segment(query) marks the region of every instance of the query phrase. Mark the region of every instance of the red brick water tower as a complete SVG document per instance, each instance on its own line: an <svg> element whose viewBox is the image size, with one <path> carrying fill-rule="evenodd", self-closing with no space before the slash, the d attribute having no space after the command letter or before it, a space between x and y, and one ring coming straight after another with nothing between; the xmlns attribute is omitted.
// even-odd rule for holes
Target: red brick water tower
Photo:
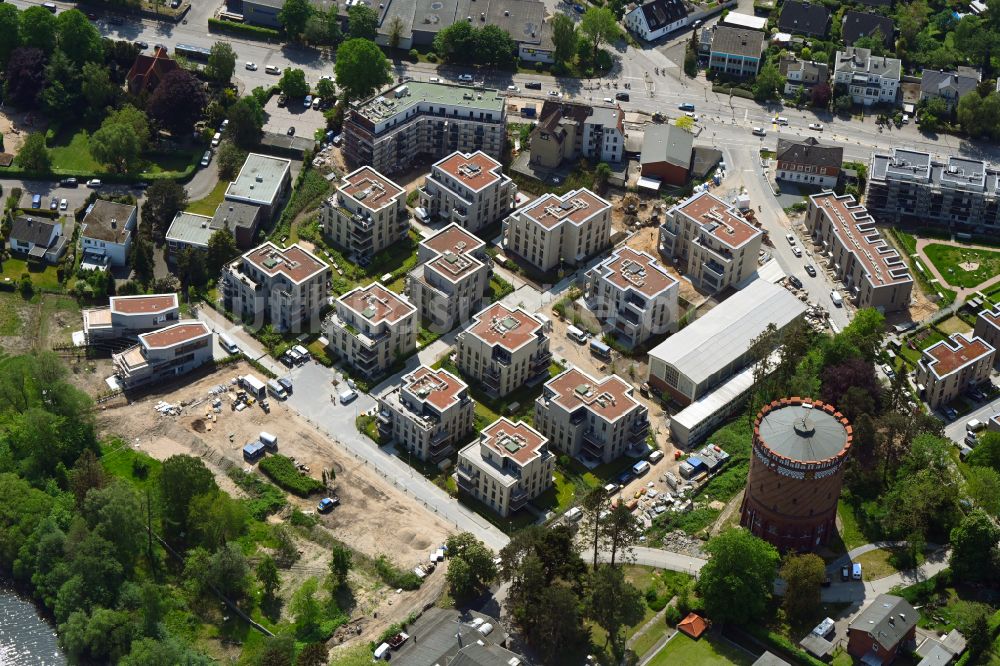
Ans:
<svg viewBox="0 0 1000 666"><path fill-rule="evenodd" d="M829 542L835 528L836 514L846 460L852 443L852 427L847 418L830 405L804 398L793 397L775 401L763 408L755 418L748 482L741 510L741 525L782 550L811 551Z"/></svg>

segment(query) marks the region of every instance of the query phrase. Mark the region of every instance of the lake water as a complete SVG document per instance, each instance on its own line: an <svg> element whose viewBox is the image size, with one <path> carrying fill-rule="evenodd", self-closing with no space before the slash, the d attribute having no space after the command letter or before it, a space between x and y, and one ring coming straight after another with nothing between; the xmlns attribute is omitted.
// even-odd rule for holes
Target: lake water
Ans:
<svg viewBox="0 0 1000 666"><path fill-rule="evenodd" d="M67 662L59 646L56 634L52 626L41 617L32 603L18 595L0 581L0 666L64 666Z"/></svg>

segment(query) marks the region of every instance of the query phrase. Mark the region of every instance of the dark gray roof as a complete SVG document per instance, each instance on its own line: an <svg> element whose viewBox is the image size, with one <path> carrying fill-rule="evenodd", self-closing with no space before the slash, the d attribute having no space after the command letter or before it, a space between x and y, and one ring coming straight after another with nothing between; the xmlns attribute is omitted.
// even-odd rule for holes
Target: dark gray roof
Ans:
<svg viewBox="0 0 1000 666"><path fill-rule="evenodd" d="M809 86L818 83L822 83L827 81L829 77L829 67L824 63L819 63L812 61L800 60L793 55L786 55L779 60L779 70L782 75L787 77L790 72L801 72L800 76L802 85Z"/></svg>
<svg viewBox="0 0 1000 666"><path fill-rule="evenodd" d="M846 45L852 46L856 40L862 37L873 35L877 30L881 32L885 48L890 51L894 50L894 25L891 18L868 12L848 11L844 15L842 23L842 39Z"/></svg>
<svg viewBox="0 0 1000 666"><path fill-rule="evenodd" d="M455 657L448 666L515 666L523 662L523 658L517 654L497 645L481 645L477 643L468 646L459 651Z"/></svg>
<svg viewBox="0 0 1000 666"><path fill-rule="evenodd" d="M694 137L690 132L671 124L663 124L647 123L644 129L644 133L640 160L641 164L664 162L687 169L690 167Z"/></svg>
<svg viewBox="0 0 1000 666"><path fill-rule="evenodd" d="M684 18L688 14L683 0L653 0L639 6L651 31L658 30L663 27Z"/></svg>
<svg viewBox="0 0 1000 666"><path fill-rule="evenodd" d="M11 229L10 237L19 241L28 242L47 248L52 238L52 234L56 224L53 222L26 216L20 216L14 219Z"/></svg>
<svg viewBox="0 0 1000 666"><path fill-rule="evenodd" d="M881 594L850 623L849 630L864 632L886 649L890 649L899 644L916 624L919 618L919 613L905 600L897 596L885 594Z"/></svg>
<svg viewBox="0 0 1000 666"><path fill-rule="evenodd" d="M839 146L822 146L814 136L798 141L779 138L777 145L776 160L816 166L840 167L843 161L843 148Z"/></svg>
<svg viewBox="0 0 1000 666"><path fill-rule="evenodd" d="M136 210L135 206L98 199L94 204L83 220L84 227L82 235L85 237L119 244L124 243L131 233L126 227L131 216Z"/></svg>
<svg viewBox="0 0 1000 666"><path fill-rule="evenodd" d="M714 32L711 48L713 52L759 58L764 50L764 33L760 31L729 26L718 26Z"/></svg>
<svg viewBox="0 0 1000 666"><path fill-rule="evenodd" d="M461 613L457 611L438 608L432 608L427 611L412 625L405 630L411 637L400 649L393 654L392 663L396 666L426 666L434 664L445 664L463 648L481 641L485 643L503 642L506 638L503 630L498 621L486 615L470 611ZM492 625L494 629L489 635L485 636L479 633L472 623L477 618Z"/></svg>
<svg viewBox="0 0 1000 666"><path fill-rule="evenodd" d="M703 178L715 167L722 161L722 154L720 150L710 147L696 146L693 150L693 155L691 171L692 178Z"/></svg>
<svg viewBox="0 0 1000 666"><path fill-rule="evenodd" d="M753 664L753 666L791 666L788 662L768 651L765 651Z"/></svg>
<svg viewBox="0 0 1000 666"><path fill-rule="evenodd" d="M828 29L830 18L830 11L822 4L796 0L786 0L782 8L777 27L782 31L795 34L803 34L821 37L825 36Z"/></svg>
<svg viewBox="0 0 1000 666"><path fill-rule="evenodd" d="M921 95L932 96L942 96L957 99L976 89L982 77L978 71L970 68L961 67L955 72L947 72L939 70L924 69L921 78Z"/></svg>
<svg viewBox="0 0 1000 666"><path fill-rule="evenodd" d="M768 412L761 421L759 428L760 439L772 452L792 460L802 462L819 462L832 458L842 451L847 442L848 436L845 426L834 416L820 409L816 409L802 405L788 405Z"/></svg>
<svg viewBox="0 0 1000 666"><path fill-rule="evenodd" d="M211 229L216 230L222 229L228 224L230 231L235 232L239 228L253 228L261 211L259 206L240 202L228 201L223 201L217 208L210 224Z"/></svg>

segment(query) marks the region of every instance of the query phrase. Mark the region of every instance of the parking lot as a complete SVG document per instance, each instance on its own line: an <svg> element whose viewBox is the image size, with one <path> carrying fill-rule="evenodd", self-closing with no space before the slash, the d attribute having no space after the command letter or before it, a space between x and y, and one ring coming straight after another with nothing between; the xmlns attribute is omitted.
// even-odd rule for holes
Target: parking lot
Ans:
<svg viewBox="0 0 1000 666"><path fill-rule="evenodd" d="M321 110L305 109L301 99L289 99L287 105L283 108L278 106L278 96L273 96L265 106L266 119L263 131L279 134L286 134L291 126L295 128L294 136L313 138L317 129L326 128L326 121Z"/></svg>
<svg viewBox="0 0 1000 666"><path fill-rule="evenodd" d="M67 199L67 210L62 212L70 215L85 202L92 190L88 188L82 183L77 188L67 187L60 187L58 181L47 182L39 181L26 182L19 204L20 208L31 209L32 199L33 194L40 194L42 198L41 209L49 210L52 197L60 200Z"/></svg>

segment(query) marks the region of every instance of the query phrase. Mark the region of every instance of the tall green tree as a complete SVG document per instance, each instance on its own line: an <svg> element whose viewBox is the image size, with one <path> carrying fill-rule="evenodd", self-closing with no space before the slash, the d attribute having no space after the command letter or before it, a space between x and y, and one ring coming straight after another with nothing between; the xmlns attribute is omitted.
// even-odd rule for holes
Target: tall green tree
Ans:
<svg viewBox="0 0 1000 666"><path fill-rule="evenodd" d="M57 17L46 9L38 5L33 5L20 13L21 24L20 33L22 46L36 48L45 53L51 53L56 49L57 29Z"/></svg>
<svg viewBox="0 0 1000 666"><path fill-rule="evenodd" d="M966 476L966 491L976 504L995 518L1000 516L1000 473L989 467L969 467Z"/></svg>
<svg viewBox="0 0 1000 666"><path fill-rule="evenodd" d="M206 72L211 79L221 84L228 84L230 81L235 71L237 55L233 48L226 42L216 42L211 48L206 67Z"/></svg>
<svg viewBox="0 0 1000 666"><path fill-rule="evenodd" d="M949 565L956 580L970 582L995 580L997 573L997 545L1000 540L1000 529L985 511L976 508L951 532L950 541L952 548Z"/></svg>
<svg viewBox="0 0 1000 666"><path fill-rule="evenodd" d="M82 66L81 89L82 95L87 104L87 113L95 117L104 114L108 106L113 106L121 94L120 88L111 80L108 68L98 63L88 62Z"/></svg>
<svg viewBox="0 0 1000 666"><path fill-rule="evenodd" d="M233 233L227 227L216 231L209 237L205 261L206 270L212 275L218 275L221 269L240 254Z"/></svg>
<svg viewBox="0 0 1000 666"><path fill-rule="evenodd" d="M50 57L45 69L45 74L47 82L41 96L42 107L49 118L60 120L75 118L79 113L79 104L81 97L81 73L78 67L66 56L60 51L56 51Z"/></svg>
<svg viewBox="0 0 1000 666"><path fill-rule="evenodd" d="M596 569L601 546L606 541L606 528L604 515L610 505L610 500L603 487L596 487L589 490L581 502L583 533L587 546L591 549L593 558L592 565Z"/></svg>
<svg viewBox="0 0 1000 666"><path fill-rule="evenodd" d="M606 632L614 654L620 658L624 653L624 637L621 630L624 627L636 624L644 617L645 603L642 593L626 580L621 569L611 566L600 566L593 570L587 580L587 591L584 601L585 614Z"/></svg>
<svg viewBox="0 0 1000 666"><path fill-rule="evenodd" d="M82 452L69 474L69 486L74 495L78 507L82 507L87 494L90 490L102 488L108 483L107 474L93 450L87 449Z"/></svg>
<svg viewBox="0 0 1000 666"><path fill-rule="evenodd" d="M146 109L149 118L158 122L163 127L177 134L186 134L192 131L196 121L200 119L207 104L207 97L203 85L199 79L186 70L178 69L167 73L160 82L149 99Z"/></svg>
<svg viewBox="0 0 1000 666"><path fill-rule="evenodd" d="M257 578L263 588L265 599L273 599L276 592L280 585L280 576L276 565L273 559L269 555L265 555L258 563L255 572Z"/></svg>
<svg viewBox="0 0 1000 666"><path fill-rule="evenodd" d="M169 226L175 215L187 205L188 199L184 187L175 181L169 180L157 180L148 188L145 202L143 203L140 216L141 222L149 231L150 236L157 242L162 242Z"/></svg>
<svg viewBox="0 0 1000 666"><path fill-rule="evenodd" d="M361 3L357 3L348 8L348 37L351 39L365 39L375 41L378 25L378 14L373 8Z"/></svg>
<svg viewBox="0 0 1000 666"><path fill-rule="evenodd" d="M45 143L45 134L40 132L29 134L26 138L15 158L16 164L28 172L41 174L50 172L51 166L51 159Z"/></svg>
<svg viewBox="0 0 1000 666"><path fill-rule="evenodd" d="M20 17L18 9L10 3L0 4L0 34L4 35L4 39L0 41L0 72L4 69L10 56L14 49L21 45L20 24Z"/></svg>
<svg viewBox="0 0 1000 666"><path fill-rule="evenodd" d="M395 49L399 48L405 27L402 18L395 14L390 20L388 27L388 32L387 39L389 47Z"/></svg>
<svg viewBox="0 0 1000 666"><path fill-rule="evenodd" d="M825 576L825 562L815 554L791 554L787 556L781 570L781 576L786 584L783 605L787 619L796 623L808 620L819 606L821 589Z"/></svg>
<svg viewBox="0 0 1000 666"><path fill-rule="evenodd" d="M758 74L753 87L754 100L761 101L777 98L784 91L785 79L780 73L775 65L769 63L763 66Z"/></svg>
<svg viewBox="0 0 1000 666"><path fill-rule="evenodd" d="M315 11L308 0L285 0L281 9L278 14L278 20L284 28L287 35L294 40L298 39L304 31L307 22L309 18Z"/></svg>
<svg viewBox="0 0 1000 666"><path fill-rule="evenodd" d="M578 38L576 31L576 25L572 19L566 13L555 13L551 20L551 26L553 43L555 48L555 60L560 63L564 63L572 58L574 54Z"/></svg>
<svg viewBox="0 0 1000 666"><path fill-rule="evenodd" d="M209 549L214 550L242 535L246 529L248 518L247 511L243 504L231 498L228 494L216 490L195 496L190 503L188 521L192 534L192 541Z"/></svg>
<svg viewBox="0 0 1000 666"><path fill-rule="evenodd" d="M188 518L193 498L218 489L212 474L200 459L185 455L176 455L167 459L162 465L159 482L159 491L163 514L163 522L168 539L177 540L181 534L189 531Z"/></svg>
<svg viewBox="0 0 1000 666"><path fill-rule="evenodd" d="M250 568L247 559L238 545L234 543L227 543L212 555L208 573L216 587L226 596L235 600L241 599L248 589Z"/></svg>
<svg viewBox="0 0 1000 666"><path fill-rule="evenodd" d="M345 546L338 543L331 550L330 574L331 578L331 585L334 590L341 588L346 583L348 574L353 565L353 556L350 550Z"/></svg>
<svg viewBox="0 0 1000 666"><path fill-rule="evenodd" d="M40 49L32 47L19 47L12 51L5 68L4 95L5 101L23 109L33 109L37 107L46 84L46 67L47 61L46 54Z"/></svg>
<svg viewBox="0 0 1000 666"><path fill-rule="evenodd" d="M450 562L447 577L452 596L457 599L468 599L483 591L497 576L497 569L492 552L472 534L466 532L450 536L447 541L448 554Z"/></svg>
<svg viewBox="0 0 1000 666"><path fill-rule="evenodd" d="M92 156L99 163L110 166L113 171L119 173L126 173L134 170L139 166L142 148L140 139L128 124L114 122L110 117L104 121L99 129L92 134L89 143L89 149Z"/></svg>
<svg viewBox="0 0 1000 666"><path fill-rule="evenodd" d="M259 145L264 121L264 112L257 100L251 96L247 96L236 101L230 108L228 114L229 123L226 132L232 139L236 146L245 149L250 149Z"/></svg>
<svg viewBox="0 0 1000 666"><path fill-rule="evenodd" d="M384 85L391 81L390 64L381 51L372 41L361 39L349 39L341 44L337 50L335 66L337 85L347 100L363 99Z"/></svg>
<svg viewBox="0 0 1000 666"><path fill-rule="evenodd" d="M94 24L79 9L71 9L59 13L56 18L57 41L59 50L67 56L77 67L81 67L86 63L103 63L104 57L104 50L101 36Z"/></svg>
<svg viewBox="0 0 1000 666"><path fill-rule="evenodd" d="M621 37L622 31L614 14L610 9L603 7L589 6L581 19L580 31L588 40L593 48L593 57L596 61L598 52L603 44L611 42Z"/></svg>
<svg viewBox="0 0 1000 666"><path fill-rule="evenodd" d="M710 540L705 549L712 556L702 569L699 577L697 589L705 604L705 609L710 618L720 623L732 622L738 624L743 624L762 617L770 599L779 556L777 550L770 544L741 529L729 529Z"/></svg>
<svg viewBox="0 0 1000 666"><path fill-rule="evenodd" d="M435 36L433 44L435 53L447 62L471 62L477 49L476 43L477 31L472 25L465 21L458 21L439 31Z"/></svg>
<svg viewBox="0 0 1000 666"><path fill-rule="evenodd" d="M176 273L181 283L182 290L186 292L190 287L201 288L207 283L209 277L204 254L200 251L189 247L180 251L176 256Z"/></svg>
<svg viewBox="0 0 1000 666"><path fill-rule="evenodd" d="M476 59L479 64L495 67L503 67L509 65L513 60L518 47L507 31L496 25L486 25L479 29L476 36Z"/></svg>
<svg viewBox="0 0 1000 666"><path fill-rule="evenodd" d="M315 637L318 632L319 624L321 617L321 605L317 598L318 588L318 581L314 578L308 578L293 595L291 600L290 609L295 619L296 634L302 639L309 639Z"/></svg>
<svg viewBox="0 0 1000 666"><path fill-rule="evenodd" d="M302 98L309 94L309 86L306 80L304 71L296 68L286 68L281 77L278 84L283 93L290 98Z"/></svg>
<svg viewBox="0 0 1000 666"><path fill-rule="evenodd" d="M633 548L638 541L642 534L642 528L624 502L619 502L611 511L605 522L605 532L607 536L607 545L610 550L610 565L614 566L619 560L623 560L631 556Z"/></svg>
<svg viewBox="0 0 1000 666"><path fill-rule="evenodd" d="M83 509L84 516L90 529L113 545L116 558L126 572L130 572L147 540L144 512L137 493L130 485L118 481L101 488L94 488L87 494Z"/></svg>

